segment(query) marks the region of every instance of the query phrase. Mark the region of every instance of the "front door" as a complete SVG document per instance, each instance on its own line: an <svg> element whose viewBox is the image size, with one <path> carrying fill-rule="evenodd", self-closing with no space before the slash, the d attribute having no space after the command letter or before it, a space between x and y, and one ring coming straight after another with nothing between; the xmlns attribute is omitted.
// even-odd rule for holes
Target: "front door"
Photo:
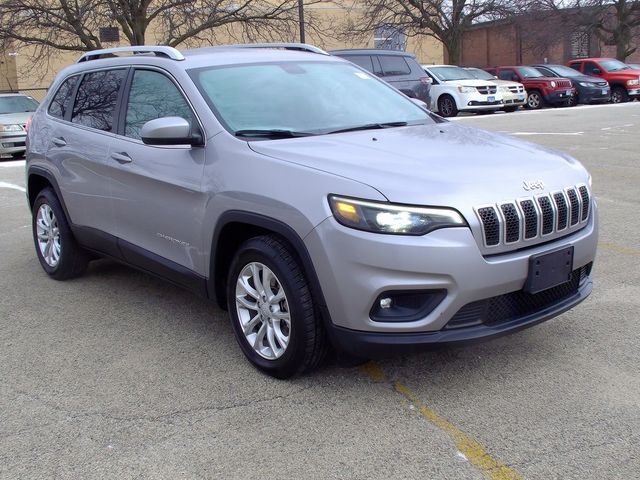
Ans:
<svg viewBox="0 0 640 480"><path fill-rule="evenodd" d="M201 184L205 157L203 148L186 146L146 146L140 139L141 128L147 121L162 117L175 116L181 117L190 122L193 128L200 128L193 112L183 93L169 76L162 71L153 69L134 69L124 101L118 135L112 143L107 159L111 170L111 192L117 227L117 232L123 254L128 261L149 270L149 261L162 264L172 270L180 266L204 276L204 248L201 227L206 198L201 189Z"/></svg>

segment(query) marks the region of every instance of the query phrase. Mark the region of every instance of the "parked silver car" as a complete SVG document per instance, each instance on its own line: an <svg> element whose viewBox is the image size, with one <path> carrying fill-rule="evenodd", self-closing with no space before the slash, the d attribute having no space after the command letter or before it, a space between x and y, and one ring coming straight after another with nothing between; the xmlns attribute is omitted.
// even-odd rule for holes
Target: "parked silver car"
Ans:
<svg viewBox="0 0 640 480"><path fill-rule="evenodd" d="M373 75L340 58L309 52L245 48L208 48L182 52L166 47L130 47L88 53L57 76L46 99L35 114L28 135L27 176L36 252L44 271L56 280L68 279L83 272L93 253L120 261L194 291L228 309L240 349L257 368L282 379L317 366L330 346L358 357L369 357L436 344L486 339L531 326L562 313L585 299L592 290L591 271L597 245L597 216L587 171L570 156L511 138L443 121ZM138 54L118 57L124 51Z"/></svg>
<svg viewBox="0 0 640 480"><path fill-rule="evenodd" d="M38 108L38 102L31 97L26 95L14 93L0 94L0 157L9 156L16 158L22 157L25 154L26 124L32 114Z"/></svg>

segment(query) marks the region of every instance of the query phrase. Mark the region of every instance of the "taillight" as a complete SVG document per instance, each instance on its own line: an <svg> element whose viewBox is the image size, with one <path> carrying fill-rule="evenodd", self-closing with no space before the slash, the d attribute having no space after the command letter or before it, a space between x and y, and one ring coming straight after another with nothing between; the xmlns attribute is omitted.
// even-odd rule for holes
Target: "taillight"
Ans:
<svg viewBox="0 0 640 480"><path fill-rule="evenodd" d="M424 77L420 77L419 80L421 83L428 84L432 84L432 78L428 76L422 76Z"/></svg>
<svg viewBox="0 0 640 480"><path fill-rule="evenodd" d="M32 116L30 116L27 120L25 125L25 129L28 133L31 124L32 118Z"/></svg>

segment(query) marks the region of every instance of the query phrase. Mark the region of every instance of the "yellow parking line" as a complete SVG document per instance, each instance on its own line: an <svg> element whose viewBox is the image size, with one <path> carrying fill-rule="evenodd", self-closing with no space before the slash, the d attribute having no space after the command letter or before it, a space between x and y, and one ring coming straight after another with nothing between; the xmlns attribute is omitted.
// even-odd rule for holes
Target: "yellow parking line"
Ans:
<svg viewBox="0 0 640 480"><path fill-rule="evenodd" d="M415 407L424 418L448 435L455 443L459 451L477 468L488 478L492 480L521 480L522 476L514 470L495 459L476 441L467 435L427 406L407 387L399 382L395 382L394 387L396 391L402 395ZM378 383L389 383L382 369L372 361L360 367L360 370L372 380Z"/></svg>
<svg viewBox="0 0 640 480"><path fill-rule="evenodd" d="M613 243L605 242L599 242L598 245L601 248L615 252L627 255L636 256L640 256L640 249L618 245Z"/></svg>

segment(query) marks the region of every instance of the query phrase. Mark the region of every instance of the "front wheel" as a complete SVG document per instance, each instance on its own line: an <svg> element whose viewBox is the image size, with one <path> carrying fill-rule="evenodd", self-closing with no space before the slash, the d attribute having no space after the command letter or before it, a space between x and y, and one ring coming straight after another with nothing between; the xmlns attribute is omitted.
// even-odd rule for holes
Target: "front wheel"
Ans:
<svg viewBox="0 0 640 480"><path fill-rule="evenodd" d="M438 100L438 110L439 114L443 117L453 117L457 116L458 112L457 106L454 98L448 95L442 95Z"/></svg>
<svg viewBox="0 0 640 480"><path fill-rule="evenodd" d="M544 107L544 100L541 94L537 91L532 91L528 93L527 104L527 108L535 110Z"/></svg>
<svg viewBox="0 0 640 480"><path fill-rule="evenodd" d="M617 104L618 103L624 103L629 101L629 96L627 91L624 87L617 86L612 89L611 96L611 103Z"/></svg>
<svg viewBox="0 0 640 480"><path fill-rule="evenodd" d="M231 320L236 338L245 356L255 367L276 378L285 379L316 367L323 359L327 350L327 343L320 319L316 313L310 288L300 265L289 245L272 234L248 239L237 251L231 265L227 286L227 298Z"/></svg>

